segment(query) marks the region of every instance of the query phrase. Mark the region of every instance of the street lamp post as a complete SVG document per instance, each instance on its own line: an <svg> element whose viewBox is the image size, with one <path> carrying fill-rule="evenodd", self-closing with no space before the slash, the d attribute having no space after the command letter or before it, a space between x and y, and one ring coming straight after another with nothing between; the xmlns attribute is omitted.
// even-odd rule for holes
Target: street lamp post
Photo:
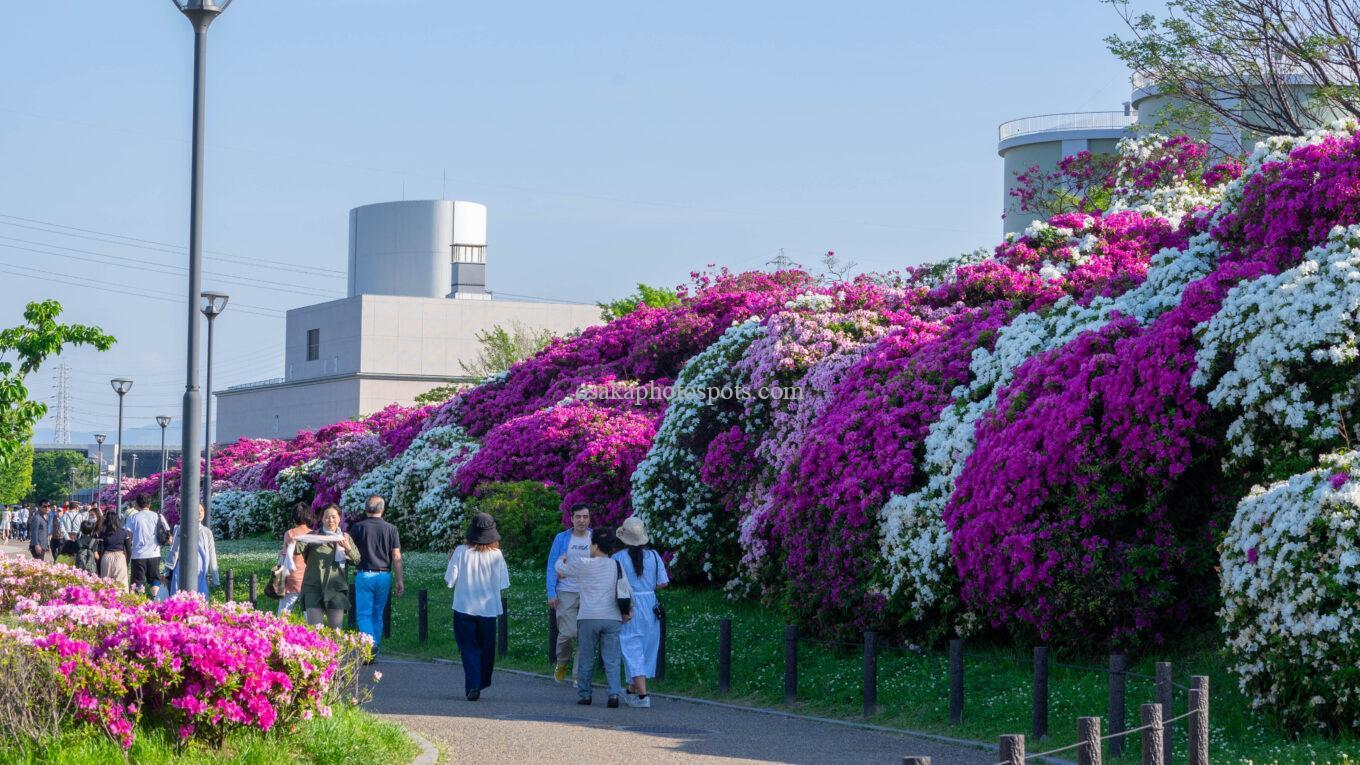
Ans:
<svg viewBox="0 0 1360 765"><path fill-rule="evenodd" d="M199 526L192 511L198 500L199 472L199 395L198 380L199 331L196 312L201 285L202 245L202 210L205 69L208 27L229 5L231 0L174 0L176 6L192 24L195 36L191 164L191 200L187 308L186 388L183 400L182 427L181 524L181 549L187 551L180 563L179 590L195 591L199 573L198 546Z"/></svg>
<svg viewBox="0 0 1360 765"><path fill-rule="evenodd" d="M118 396L119 402L116 449L117 453L117 462L115 492L117 510L120 517L122 516L122 499L121 486L123 455L122 448L123 422L123 405L125 396L132 386L133 381L125 378L115 378L109 382Z"/></svg>
<svg viewBox="0 0 1360 765"><path fill-rule="evenodd" d="M96 503L98 500L98 494L102 485L104 465L103 448L106 438L106 434L100 433L96 433L95 439L99 447L99 463L96 481Z"/></svg>
<svg viewBox="0 0 1360 765"><path fill-rule="evenodd" d="M205 291L200 294L203 300L201 311L206 318L208 327L207 336L206 378L205 405L205 437L204 488L203 492L205 512L204 524L208 523L211 517L211 459L214 440L212 426L213 391L212 384L213 358L213 331L215 318L223 312L229 300L229 296L223 293L211 291Z"/></svg>
<svg viewBox="0 0 1360 765"><path fill-rule="evenodd" d="M161 456L159 478L159 508L163 513L165 504L165 473L167 469L166 434L166 430L171 421L169 416L162 415L156 417L156 421L161 429Z"/></svg>

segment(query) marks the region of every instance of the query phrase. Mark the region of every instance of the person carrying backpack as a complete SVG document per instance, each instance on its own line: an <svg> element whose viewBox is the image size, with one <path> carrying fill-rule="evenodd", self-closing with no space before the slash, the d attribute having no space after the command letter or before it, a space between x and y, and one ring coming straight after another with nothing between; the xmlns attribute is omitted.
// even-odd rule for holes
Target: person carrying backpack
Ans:
<svg viewBox="0 0 1360 765"><path fill-rule="evenodd" d="M81 524L76 542L75 564L77 568L93 575L99 575L99 561L102 544L100 539L95 533L98 524L91 520L85 520Z"/></svg>

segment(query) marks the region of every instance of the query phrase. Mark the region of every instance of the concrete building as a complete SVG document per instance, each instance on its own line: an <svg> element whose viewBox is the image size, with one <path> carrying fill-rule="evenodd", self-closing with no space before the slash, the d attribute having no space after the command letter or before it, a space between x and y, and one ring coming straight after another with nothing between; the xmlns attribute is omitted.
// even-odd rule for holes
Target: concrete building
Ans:
<svg viewBox="0 0 1360 765"><path fill-rule="evenodd" d="M594 305L498 300L486 287L486 208L478 203L444 200L382 203L351 210L348 264L348 297L287 311L283 377L234 387L217 393L216 442L225 444L241 437L289 438L304 430L371 413L393 403L411 405L418 394L451 382L472 382L462 367L475 361L481 349L476 335L497 326L548 330L560 336L600 323L600 310Z"/></svg>

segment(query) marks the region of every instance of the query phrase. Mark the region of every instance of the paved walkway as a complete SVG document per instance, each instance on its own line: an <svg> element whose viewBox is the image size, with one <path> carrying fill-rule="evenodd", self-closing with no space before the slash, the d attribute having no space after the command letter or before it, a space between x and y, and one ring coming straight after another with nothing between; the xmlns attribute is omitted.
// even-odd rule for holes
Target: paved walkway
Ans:
<svg viewBox="0 0 1360 765"><path fill-rule="evenodd" d="M383 659L373 666L383 674L368 710L414 730L441 748L441 762L475 762L623 765L678 763L878 763L896 765L906 756L932 756L934 765L992 765L995 754L906 736L656 697L652 709L605 708L606 691L597 688L593 707L577 706L575 690L547 679L498 671L478 703L464 700L461 668L451 664Z"/></svg>

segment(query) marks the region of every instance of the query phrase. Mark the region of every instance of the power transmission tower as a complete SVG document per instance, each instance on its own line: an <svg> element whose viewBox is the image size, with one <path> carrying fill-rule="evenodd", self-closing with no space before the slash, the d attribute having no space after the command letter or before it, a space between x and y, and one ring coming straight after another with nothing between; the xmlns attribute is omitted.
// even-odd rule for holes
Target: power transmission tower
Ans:
<svg viewBox="0 0 1360 765"><path fill-rule="evenodd" d="M62 361L57 369L56 384L56 398L54 443L59 444L70 444L69 419L70 369L66 362Z"/></svg>
<svg viewBox="0 0 1360 765"><path fill-rule="evenodd" d="M797 266L798 264L786 256L784 248L780 248L777 256L771 260L765 263L771 266L777 271L786 270Z"/></svg>

